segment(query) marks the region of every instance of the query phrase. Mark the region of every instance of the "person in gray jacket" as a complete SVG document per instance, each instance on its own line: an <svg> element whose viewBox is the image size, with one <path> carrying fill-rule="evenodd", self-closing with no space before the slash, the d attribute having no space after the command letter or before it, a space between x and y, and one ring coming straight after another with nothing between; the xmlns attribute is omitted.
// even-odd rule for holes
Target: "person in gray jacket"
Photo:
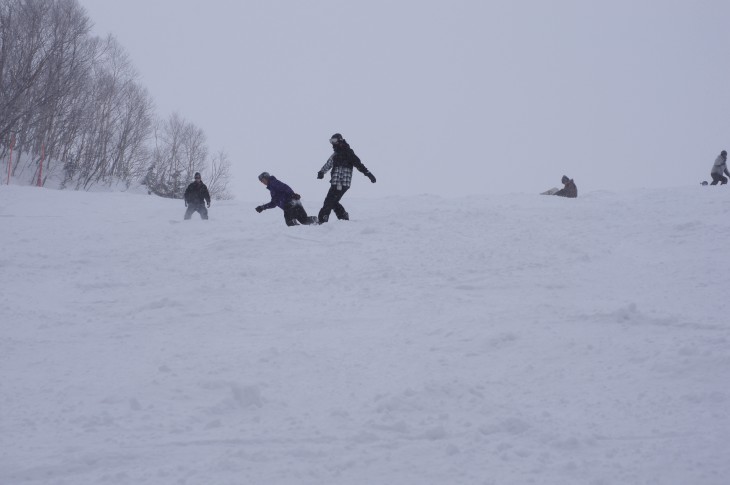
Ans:
<svg viewBox="0 0 730 485"><path fill-rule="evenodd" d="M712 168L711 173L712 181L709 185L716 185L719 181L721 185L727 184L728 180L724 175L730 176L730 172L728 172L727 163L727 153L724 149L716 159Z"/></svg>
<svg viewBox="0 0 730 485"><path fill-rule="evenodd" d="M577 187L573 179L571 179L563 174L561 181L564 185L564 188L556 192L554 195L559 196L570 198L577 198Z"/></svg>

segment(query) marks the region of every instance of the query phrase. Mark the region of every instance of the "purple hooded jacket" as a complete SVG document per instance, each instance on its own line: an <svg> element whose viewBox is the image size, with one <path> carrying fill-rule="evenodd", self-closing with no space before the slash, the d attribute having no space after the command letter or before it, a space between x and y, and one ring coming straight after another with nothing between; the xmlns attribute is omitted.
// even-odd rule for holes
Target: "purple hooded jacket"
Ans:
<svg viewBox="0 0 730 485"><path fill-rule="evenodd" d="M286 184L278 180L273 176L269 176L267 187L271 194L271 201L263 206L268 209L279 206L279 208L284 209L291 203L294 193L294 191Z"/></svg>

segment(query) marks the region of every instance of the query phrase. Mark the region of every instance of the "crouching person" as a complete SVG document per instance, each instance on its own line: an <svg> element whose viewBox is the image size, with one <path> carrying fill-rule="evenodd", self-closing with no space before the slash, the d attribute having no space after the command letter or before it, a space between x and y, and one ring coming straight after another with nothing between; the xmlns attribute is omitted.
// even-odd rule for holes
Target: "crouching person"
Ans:
<svg viewBox="0 0 730 485"><path fill-rule="evenodd" d="M304 225L317 224L317 217L313 217L308 216L300 200L300 196L293 191L288 185L280 181L265 171L257 177L267 188L271 194L271 201L266 204L258 206L255 210L260 213L267 209L278 207L284 211L284 218L287 226L292 226L297 225L297 222Z"/></svg>
<svg viewBox="0 0 730 485"><path fill-rule="evenodd" d="M564 175L560 181L564 184L564 188L555 193L554 195L566 197L571 198L577 198L577 187L573 179L571 179Z"/></svg>
<svg viewBox="0 0 730 485"><path fill-rule="evenodd" d="M717 185L719 181L721 185L728 184L728 178L723 175L727 175L730 176L727 166L727 150L722 150L720 154L716 159L712 168L711 173L712 181L709 185Z"/></svg>

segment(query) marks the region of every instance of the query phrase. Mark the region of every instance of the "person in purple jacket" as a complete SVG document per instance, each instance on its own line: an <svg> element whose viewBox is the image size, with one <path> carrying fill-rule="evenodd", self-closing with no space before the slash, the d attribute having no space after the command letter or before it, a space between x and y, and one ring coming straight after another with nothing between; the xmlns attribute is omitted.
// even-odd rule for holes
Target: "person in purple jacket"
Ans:
<svg viewBox="0 0 730 485"><path fill-rule="evenodd" d="M271 193L271 202L259 206L254 209L259 213L267 209L277 207L281 208L284 212L285 223L289 226L297 225L297 221L302 225L317 224L317 216L308 216L301 202L301 197L297 194L286 184L280 181L275 177L267 172L263 172L258 177Z"/></svg>

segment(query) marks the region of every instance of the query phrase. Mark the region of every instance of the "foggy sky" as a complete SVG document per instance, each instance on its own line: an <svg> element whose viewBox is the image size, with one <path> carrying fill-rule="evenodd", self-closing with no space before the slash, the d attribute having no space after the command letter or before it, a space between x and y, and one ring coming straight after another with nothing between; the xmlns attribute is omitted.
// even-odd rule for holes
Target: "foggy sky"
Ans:
<svg viewBox="0 0 730 485"><path fill-rule="evenodd" d="M105 0L81 0L99 35L114 34L126 50L164 118L174 111L206 131L210 151L225 149L233 164L232 193L240 200L265 200L267 195L256 176L268 170L301 193L310 212L315 212L329 185L315 176L331 152L329 136L340 131L379 181L375 185L356 172L349 198L426 194L446 196L511 192L536 193L559 184L563 173L574 178L581 192L603 189L695 185L706 179L719 150L730 148L729 39L730 2L722 0L652 1L382 1L369 1Z"/></svg>

